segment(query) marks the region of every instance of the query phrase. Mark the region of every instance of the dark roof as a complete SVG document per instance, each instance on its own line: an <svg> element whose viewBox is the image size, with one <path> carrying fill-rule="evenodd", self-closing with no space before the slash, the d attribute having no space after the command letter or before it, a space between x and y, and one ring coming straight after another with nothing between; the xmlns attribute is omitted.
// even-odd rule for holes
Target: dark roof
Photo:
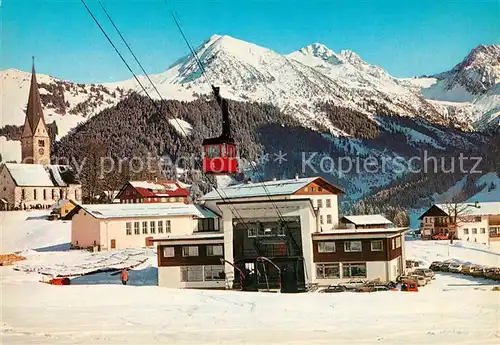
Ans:
<svg viewBox="0 0 500 345"><path fill-rule="evenodd" d="M208 138L203 140L202 145L207 145L226 144L224 143L231 144L235 144L235 142L233 138L216 137L217 138Z"/></svg>
<svg viewBox="0 0 500 345"><path fill-rule="evenodd" d="M30 129L31 134L35 134L36 127L37 127L40 121L43 121L45 125L41 102L36 76L34 62L34 57L33 59L32 74L30 86L29 96L27 106L26 115Z"/></svg>
<svg viewBox="0 0 500 345"><path fill-rule="evenodd" d="M435 205L433 205L418 218L420 220L427 216L434 216L432 217L441 216L449 216L447 213L437 206Z"/></svg>

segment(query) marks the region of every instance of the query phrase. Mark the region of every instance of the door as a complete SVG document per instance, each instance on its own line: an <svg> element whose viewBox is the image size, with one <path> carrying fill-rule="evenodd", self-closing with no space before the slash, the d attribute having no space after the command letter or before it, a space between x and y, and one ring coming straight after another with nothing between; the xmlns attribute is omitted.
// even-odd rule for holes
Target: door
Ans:
<svg viewBox="0 0 500 345"><path fill-rule="evenodd" d="M111 249L116 249L116 241L115 239L111 239Z"/></svg>

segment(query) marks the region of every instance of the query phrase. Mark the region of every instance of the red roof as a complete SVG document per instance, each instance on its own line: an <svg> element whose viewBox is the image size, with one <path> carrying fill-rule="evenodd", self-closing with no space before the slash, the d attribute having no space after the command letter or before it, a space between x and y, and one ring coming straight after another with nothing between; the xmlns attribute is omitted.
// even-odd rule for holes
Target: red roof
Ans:
<svg viewBox="0 0 500 345"><path fill-rule="evenodd" d="M158 180L154 181L146 180L140 181L129 181L128 185L132 186L142 197L153 197L157 198L166 197L185 197L189 196L189 191L181 187L176 181L168 180Z"/></svg>

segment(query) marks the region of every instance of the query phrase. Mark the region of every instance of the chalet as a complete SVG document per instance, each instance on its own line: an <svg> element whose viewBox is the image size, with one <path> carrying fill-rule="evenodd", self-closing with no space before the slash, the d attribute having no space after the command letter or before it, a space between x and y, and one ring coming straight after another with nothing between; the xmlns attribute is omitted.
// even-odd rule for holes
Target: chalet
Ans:
<svg viewBox="0 0 500 345"><path fill-rule="evenodd" d="M152 239L156 236L165 236L190 234L204 228L204 224L210 224L214 229L218 229L217 215L200 205L176 203L164 204L156 203L148 204L109 204L79 205L72 211L71 242L73 247L87 248L92 247L98 250L133 248L138 248L152 245Z"/></svg>
<svg viewBox="0 0 500 345"><path fill-rule="evenodd" d="M475 242L500 247L500 202L481 202L477 203L439 204L434 204L419 217L421 234L423 239L429 239L438 234L443 234L447 235L453 232L457 238L461 240ZM456 223L454 222L455 214L458 217Z"/></svg>
<svg viewBox="0 0 500 345"><path fill-rule="evenodd" d="M68 216L71 212L78 204L74 201L70 199L61 199L55 204L50 207L50 210L52 215L56 215L57 218L64 219L71 219L71 216Z"/></svg>
<svg viewBox="0 0 500 345"><path fill-rule="evenodd" d="M404 258L404 238L402 234L405 229L390 227L378 217L372 222L365 221L364 224L382 222L385 227L369 229L340 229L338 219L338 197L343 191L320 177L313 177L232 185L209 193L202 197L205 207L220 215L220 230L208 228L207 232L200 231L174 238L155 238L158 248L158 277L160 286L173 287L242 288L246 290L278 289L284 292L305 291L309 284L327 285L345 279L357 278L391 280L402 273Z"/></svg>
<svg viewBox="0 0 500 345"><path fill-rule="evenodd" d="M189 191L181 186L179 182L167 180L157 180L151 181L130 181L124 185L115 197L121 203L176 203L180 202L188 204Z"/></svg>
<svg viewBox="0 0 500 345"><path fill-rule="evenodd" d="M80 202L82 195L81 186L76 173L69 165L50 165L51 142L47 126L44 119L35 70L33 62L31 81L25 119L21 137L21 144L22 164L8 163L0 165L0 208L6 210L33 208L47 208L62 199L71 198Z"/></svg>

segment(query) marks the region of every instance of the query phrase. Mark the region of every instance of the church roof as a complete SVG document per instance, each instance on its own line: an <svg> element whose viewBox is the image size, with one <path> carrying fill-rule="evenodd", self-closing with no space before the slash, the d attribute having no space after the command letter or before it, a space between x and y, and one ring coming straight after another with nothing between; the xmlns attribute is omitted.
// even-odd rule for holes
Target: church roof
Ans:
<svg viewBox="0 0 500 345"><path fill-rule="evenodd" d="M51 165L29 164L5 163L4 165L17 186L57 187L64 187L73 184L80 184L76 173L71 166L63 165Z"/></svg>
<svg viewBox="0 0 500 345"><path fill-rule="evenodd" d="M30 133L35 134L36 127L37 127L40 121L44 121L44 119L41 102L36 76L34 62L33 60L31 81L27 107L26 114L30 128Z"/></svg>

